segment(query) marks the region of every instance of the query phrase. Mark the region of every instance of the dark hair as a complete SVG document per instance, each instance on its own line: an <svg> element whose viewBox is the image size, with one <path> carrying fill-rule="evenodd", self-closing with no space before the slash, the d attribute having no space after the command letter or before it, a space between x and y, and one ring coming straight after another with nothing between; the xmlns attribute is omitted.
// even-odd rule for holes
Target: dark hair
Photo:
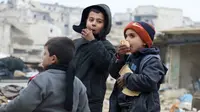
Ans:
<svg viewBox="0 0 200 112"><path fill-rule="evenodd" d="M91 8L89 12L94 11L92 12L99 13L103 13L100 9L94 8L92 8L92 10Z"/></svg>
<svg viewBox="0 0 200 112"><path fill-rule="evenodd" d="M89 14L90 12L101 13L104 15L104 28L106 23L107 25L106 21L107 22L106 18L107 19L106 15L107 17L105 10L99 7L93 7L95 8L91 8L89 11L88 15L89 17ZM88 18L88 17L87 17L87 18Z"/></svg>
<svg viewBox="0 0 200 112"><path fill-rule="evenodd" d="M64 107L67 111L72 111L73 107L73 84L75 75L74 72L74 66L72 62L71 61L74 55L75 50L75 46L72 40L66 37L56 37L51 39L44 45L48 47L47 48L49 52L50 56L55 55L57 55L56 56L58 60L57 67L63 68L61 70L67 71L66 72L66 93L67 91L66 96Z"/></svg>
<svg viewBox="0 0 200 112"><path fill-rule="evenodd" d="M50 56L55 55L56 55L56 56L58 59L58 64L69 64L69 63L72 59L74 54L75 48L74 44L72 40L66 37L54 37L56 38L51 38L50 41L49 39L45 45L47 48L49 52Z"/></svg>

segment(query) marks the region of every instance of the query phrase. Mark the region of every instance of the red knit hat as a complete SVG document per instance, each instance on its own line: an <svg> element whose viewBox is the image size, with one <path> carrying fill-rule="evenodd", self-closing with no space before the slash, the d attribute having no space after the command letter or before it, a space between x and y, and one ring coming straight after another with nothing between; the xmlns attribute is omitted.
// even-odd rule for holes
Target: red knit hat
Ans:
<svg viewBox="0 0 200 112"><path fill-rule="evenodd" d="M140 37L143 41L145 43L146 43L149 48L153 45L153 41L155 33L155 30L153 26L147 23L143 22L131 22L125 27L124 32L124 36L126 31L126 30L131 29L135 31Z"/></svg>

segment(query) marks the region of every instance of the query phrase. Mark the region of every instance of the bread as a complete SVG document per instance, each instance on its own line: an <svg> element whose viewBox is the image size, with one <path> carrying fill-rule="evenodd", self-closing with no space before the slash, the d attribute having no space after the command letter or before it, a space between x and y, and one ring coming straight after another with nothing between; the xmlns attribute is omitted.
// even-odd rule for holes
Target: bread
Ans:
<svg viewBox="0 0 200 112"><path fill-rule="evenodd" d="M130 43L129 42L125 40L121 40L120 43L122 45L127 45L125 46L130 47ZM132 53L130 52L125 53L128 55Z"/></svg>
<svg viewBox="0 0 200 112"><path fill-rule="evenodd" d="M128 96L139 96L140 92L136 91L132 91L130 90L126 87L124 87L122 91L122 93L123 93ZM126 64L120 69L119 73L121 76L125 75L127 73L133 73L132 70L130 69L128 64ZM134 75L135 74L133 74L133 75Z"/></svg>
<svg viewBox="0 0 200 112"><path fill-rule="evenodd" d="M127 47L131 47L130 46L129 42L125 40L121 40L120 43L122 45L126 45Z"/></svg>

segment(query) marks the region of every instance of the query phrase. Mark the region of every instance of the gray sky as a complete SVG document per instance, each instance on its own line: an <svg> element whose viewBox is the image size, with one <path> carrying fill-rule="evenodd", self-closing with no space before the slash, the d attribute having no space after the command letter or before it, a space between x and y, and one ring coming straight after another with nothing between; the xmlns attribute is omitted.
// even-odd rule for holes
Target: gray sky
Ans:
<svg viewBox="0 0 200 112"><path fill-rule="evenodd" d="M178 8L182 9L183 11L184 16L190 17L192 20L196 21L200 21L200 13L199 15L200 9L200 0L136 0L138 1L134 0L36 0L34 1L38 1L46 3L56 3L56 2L63 5L68 6L72 6L85 7L93 4L104 3L110 6L112 13L119 12L125 12L127 9L128 8L134 9L135 8L139 5L152 5L160 7ZM1 1L3 0L0 0Z"/></svg>
<svg viewBox="0 0 200 112"><path fill-rule="evenodd" d="M200 9L200 0L38 0L42 2L53 3L57 2L57 3L68 6L74 6L85 7L91 5L91 4L104 3L110 6L112 13L119 12L125 12L127 8L135 9L138 5L152 5L160 7L181 8L180 9L184 10L183 11L184 16L188 16L189 17L193 20L196 21L200 21L200 13L199 15Z"/></svg>

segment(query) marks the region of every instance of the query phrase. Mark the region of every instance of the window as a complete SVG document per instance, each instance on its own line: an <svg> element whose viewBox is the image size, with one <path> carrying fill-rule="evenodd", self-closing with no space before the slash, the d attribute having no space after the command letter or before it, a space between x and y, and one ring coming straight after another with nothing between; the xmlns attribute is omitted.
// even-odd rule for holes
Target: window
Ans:
<svg viewBox="0 0 200 112"><path fill-rule="evenodd" d="M31 55L40 55L42 51L40 50L31 50L33 51L29 51L28 54Z"/></svg>
<svg viewBox="0 0 200 112"><path fill-rule="evenodd" d="M61 18L62 23L64 20L63 15Z"/></svg>
<svg viewBox="0 0 200 112"><path fill-rule="evenodd" d="M68 24L65 24L64 27L68 27Z"/></svg>
<svg viewBox="0 0 200 112"><path fill-rule="evenodd" d="M141 17L140 16L136 16L134 17L135 21L141 21Z"/></svg>
<svg viewBox="0 0 200 112"><path fill-rule="evenodd" d="M26 51L21 49L13 49L13 53L17 53L15 54L20 53L18 54L22 53L26 53Z"/></svg>
<svg viewBox="0 0 200 112"><path fill-rule="evenodd" d="M43 16L43 20L46 20L46 16Z"/></svg>
<svg viewBox="0 0 200 112"><path fill-rule="evenodd" d="M116 25L122 25L122 22L116 22Z"/></svg>
<svg viewBox="0 0 200 112"><path fill-rule="evenodd" d="M145 20L145 22L149 23L149 20Z"/></svg>
<svg viewBox="0 0 200 112"><path fill-rule="evenodd" d="M51 34L53 31L52 27L50 30Z"/></svg>

